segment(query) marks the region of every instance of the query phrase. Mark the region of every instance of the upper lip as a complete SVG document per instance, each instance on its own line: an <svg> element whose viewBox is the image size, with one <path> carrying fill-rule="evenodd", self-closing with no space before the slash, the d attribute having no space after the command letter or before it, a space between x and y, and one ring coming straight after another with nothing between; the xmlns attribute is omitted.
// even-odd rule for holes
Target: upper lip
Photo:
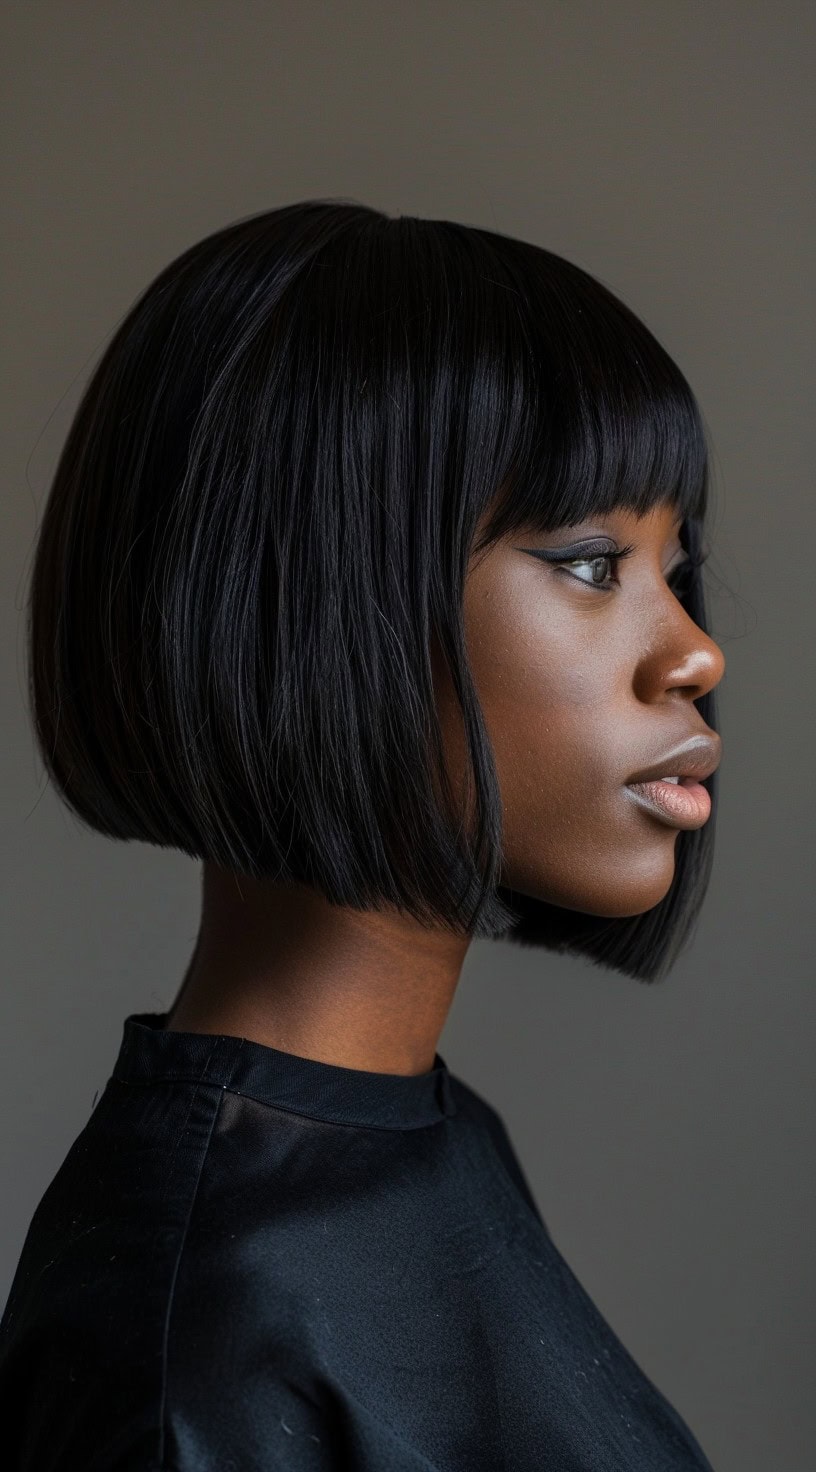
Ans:
<svg viewBox="0 0 816 1472"><path fill-rule="evenodd" d="M722 742L718 736L699 734L673 748L651 765L640 770L626 779L626 785L655 780L667 776L692 777L701 780L711 775L719 765L722 753Z"/></svg>

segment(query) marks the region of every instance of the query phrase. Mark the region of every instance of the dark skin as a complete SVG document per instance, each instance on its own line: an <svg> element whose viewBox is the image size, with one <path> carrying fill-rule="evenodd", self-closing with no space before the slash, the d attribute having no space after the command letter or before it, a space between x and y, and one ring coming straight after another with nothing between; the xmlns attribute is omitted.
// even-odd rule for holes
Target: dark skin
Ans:
<svg viewBox="0 0 816 1472"><path fill-rule="evenodd" d="M726 666L721 648L690 619L669 584L685 557L675 508L666 504L641 518L622 508L546 535L513 533L470 562L463 601L467 648L497 767L504 819L502 882L519 892L583 912L612 917L640 914L660 902L672 883L678 832L628 800L624 784L629 776L696 733L716 738L693 703L720 682ZM413 1074L431 1069L471 939L426 927L392 911L362 913L331 905L308 886L286 886L232 874L206 862L203 869L203 907L197 946L167 1025L172 1030L232 1034L318 1061L375 1072ZM621 563L549 565L523 549L562 548L602 538L612 550L634 542L637 550ZM463 767L461 727L449 684L436 665L436 686L449 772L458 792Z"/></svg>

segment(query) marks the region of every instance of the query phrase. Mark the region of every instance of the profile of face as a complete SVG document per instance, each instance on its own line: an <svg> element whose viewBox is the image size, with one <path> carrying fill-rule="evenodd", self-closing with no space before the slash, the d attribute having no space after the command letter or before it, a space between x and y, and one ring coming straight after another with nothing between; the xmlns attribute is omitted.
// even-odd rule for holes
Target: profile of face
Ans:
<svg viewBox="0 0 816 1472"><path fill-rule="evenodd" d="M686 555L679 536L682 523L672 505L660 505L642 516L620 508L551 533L512 534L472 559L466 578L463 610L467 652L497 769L503 819L502 884L518 892L572 910L613 918L640 914L662 901L673 881L679 825L660 815L626 785L646 768L657 767L661 776L677 775L684 763L660 767L661 758L696 738L711 768L720 760L720 738L704 721L694 702L719 683L726 667L721 649L690 617L672 587ZM461 718L449 683L434 674L446 756L458 794L465 759ZM535 552L564 549L568 564L541 559ZM605 556L627 546L633 549L620 561Z"/></svg>

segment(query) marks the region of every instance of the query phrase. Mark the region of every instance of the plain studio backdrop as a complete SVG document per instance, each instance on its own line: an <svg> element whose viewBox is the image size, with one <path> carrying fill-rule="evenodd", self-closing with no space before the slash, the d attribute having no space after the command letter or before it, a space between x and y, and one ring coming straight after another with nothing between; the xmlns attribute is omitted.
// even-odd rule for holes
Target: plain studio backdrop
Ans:
<svg viewBox="0 0 816 1472"><path fill-rule="evenodd" d="M169 1007L191 954L199 918L199 865L178 853L109 841L83 830L59 803L36 755L25 703L24 614L32 549L57 456L90 369L137 294L182 249L235 218L307 197L350 198L395 213L448 218L527 238L587 268L630 304L680 363L703 407L715 457L709 583L713 628L728 663L719 692L723 751L715 869L694 941L664 983L651 987L570 959L483 941L472 946L439 1048L448 1064L501 1109L555 1241L625 1345L690 1424L719 1472L804 1472L814 1464L813 1164L814 608L816 517L814 486L814 8L810 3L703 0L528 2L221 0L70 5L29 0L5 7L5 426L2 438L3 976L0 992L3 1301L35 1206L110 1073L126 1013Z"/></svg>

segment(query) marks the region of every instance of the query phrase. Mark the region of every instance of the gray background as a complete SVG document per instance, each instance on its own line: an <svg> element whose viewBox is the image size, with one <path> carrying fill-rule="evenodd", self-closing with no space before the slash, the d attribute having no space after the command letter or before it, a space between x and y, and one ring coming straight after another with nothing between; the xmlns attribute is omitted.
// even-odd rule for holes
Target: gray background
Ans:
<svg viewBox="0 0 816 1472"><path fill-rule="evenodd" d="M728 659L720 690L724 749L717 858L707 905L692 945L663 986L650 988L589 965L482 941L472 947L440 1048L448 1063L501 1109L557 1244L625 1344L689 1422L719 1472L804 1472L813 1459L813 828L814 706L813 283L814 7L808 3L586 2L232 3L28 4L6 6L5 426L2 438L3 982L0 992L3 1300L34 1208L109 1075L127 1012L169 1006L192 951L199 915L199 867L184 856L86 833L58 803L35 752L25 705L24 612L33 543L56 458L89 370L136 294L184 247L237 217L302 198L347 196L392 212L441 216L522 236L560 252L600 277L637 310L679 361L699 396L715 449L712 628Z"/></svg>

